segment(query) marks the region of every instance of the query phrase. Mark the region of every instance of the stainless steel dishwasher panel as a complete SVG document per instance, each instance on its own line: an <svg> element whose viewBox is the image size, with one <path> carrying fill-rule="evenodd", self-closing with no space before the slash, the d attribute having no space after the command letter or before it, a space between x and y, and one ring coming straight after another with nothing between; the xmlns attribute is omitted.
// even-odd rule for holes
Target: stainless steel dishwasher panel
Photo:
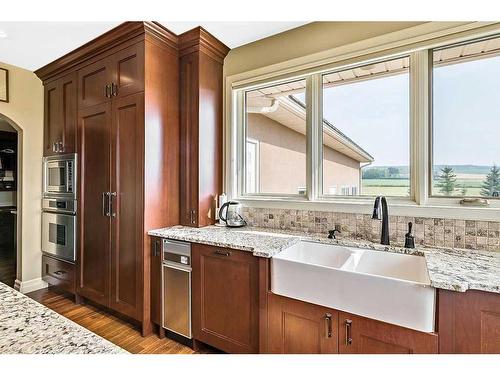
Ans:
<svg viewBox="0 0 500 375"><path fill-rule="evenodd" d="M188 338L192 338L191 321L191 251L190 244L177 241L167 240L163 240L163 327L173 332Z"/></svg>

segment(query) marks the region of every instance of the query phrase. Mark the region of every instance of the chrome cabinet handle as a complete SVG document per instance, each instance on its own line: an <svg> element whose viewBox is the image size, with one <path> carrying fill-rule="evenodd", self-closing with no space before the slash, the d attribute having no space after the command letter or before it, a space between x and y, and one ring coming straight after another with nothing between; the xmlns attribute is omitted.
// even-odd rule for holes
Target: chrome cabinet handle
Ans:
<svg viewBox="0 0 500 375"><path fill-rule="evenodd" d="M59 275L65 274L67 272L62 270L61 270L59 271L55 271L54 274Z"/></svg>
<svg viewBox="0 0 500 375"><path fill-rule="evenodd" d="M190 210L190 220L191 224L196 224L196 211L194 210Z"/></svg>
<svg viewBox="0 0 500 375"><path fill-rule="evenodd" d="M56 144L57 143L53 142L52 147L52 152L57 152L55 150Z"/></svg>
<svg viewBox="0 0 500 375"><path fill-rule="evenodd" d="M345 340L345 345L348 346L352 344L351 330L352 328L352 320L348 319L346 319L345 322L345 333L346 331Z"/></svg>
<svg viewBox="0 0 500 375"><path fill-rule="evenodd" d="M327 337L330 338L332 337L332 316L330 313L326 313L325 315L325 319L327 324Z"/></svg>
<svg viewBox="0 0 500 375"><path fill-rule="evenodd" d="M215 250L214 254L216 255L225 256L227 257L231 255L231 252L224 250L218 249L216 250Z"/></svg>
<svg viewBox="0 0 500 375"><path fill-rule="evenodd" d="M108 204L109 204L108 209L108 216L110 216L114 218L116 217L116 213L114 212L113 211L113 197L116 197L117 195L117 193L115 192L109 192L108 195L109 195L109 199Z"/></svg>
<svg viewBox="0 0 500 375"><path fill-rule="evenodd" d="M111 85L111 95L116 97L118 93L118 88L117 84L113 83Z"/></svg>
<svg viewBox="0 0 500 375"><path fill-rule="evenodd" d="M106 196L109 194L106 192L104 192L100 195L102 195L102 215L105 216L109 216L108 212L106 210Z"/></svg>
<svg viewBox="0 0 500 375"><path fill-rule="evenodd" d="M110 98L111 96L111 89L110 85L106 85L105 88L105 97Z"/></svg>

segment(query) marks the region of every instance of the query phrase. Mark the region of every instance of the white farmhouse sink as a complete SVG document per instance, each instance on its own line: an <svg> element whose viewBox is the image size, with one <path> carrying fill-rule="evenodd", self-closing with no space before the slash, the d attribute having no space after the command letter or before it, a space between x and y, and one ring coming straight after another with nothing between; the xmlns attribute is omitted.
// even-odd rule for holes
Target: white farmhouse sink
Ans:
<svg viewBox="0 0 500 375"><path fill-rule="evenodd" d="M434 332L435 289L431 286L424 257L301 241L275 256L271 260L271 288L273 293L401 326L425 332Z"/></svg>

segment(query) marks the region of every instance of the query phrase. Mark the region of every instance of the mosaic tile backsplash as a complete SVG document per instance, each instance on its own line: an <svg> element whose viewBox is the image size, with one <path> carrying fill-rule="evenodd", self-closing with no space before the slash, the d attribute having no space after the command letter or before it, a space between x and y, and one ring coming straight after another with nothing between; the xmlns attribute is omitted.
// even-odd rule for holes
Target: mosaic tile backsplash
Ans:
<svg viewBox="0 0 500 375"><path fill-rule="evenodd" d="M416 244L431 246L495 251L500 252L500 222L450 219L398 216L389 216L389 223L390 240L392 244L404 245L409 221L413 222L413 232ZM329 231L339 224L341 231L339 238L349 238L366 240L376 242L380 241L381 221L371 219L371 215L346 213L299 210L243 207L243 215L249 226L298 231L309 233L317 233L327 235Z"/></svg>

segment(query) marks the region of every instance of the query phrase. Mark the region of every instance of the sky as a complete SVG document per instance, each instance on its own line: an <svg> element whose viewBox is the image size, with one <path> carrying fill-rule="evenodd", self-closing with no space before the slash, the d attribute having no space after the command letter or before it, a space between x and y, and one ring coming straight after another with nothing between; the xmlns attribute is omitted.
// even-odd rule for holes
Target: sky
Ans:
<svg viewBox="0 0 500 375"><path fill-rule="evenodd" d="M434 69L434 154L435 164L451 164L500 165L500 56L489 58L464 63L440 67Z"/></svg>
<svg viewBox="0 0 500 375"><path fill-rule="evenodd" d="M462 164L485 165L500 164L500 57L496 57L435 68L433 80L434 110L434 164L439 165L445 164L456 165ZM357 143L376 159L372 166L409 165L409 74L400 75L365 81L325 89L323 101L324 117Z"/></svg>
<svg viewBox="0 0 500 375"><path fill-rule="evenodd" d="M324 89L323 104L324 117L376 159L372 165L409 165L409 74L400 75L370 80L328 88Z"/></svg>

